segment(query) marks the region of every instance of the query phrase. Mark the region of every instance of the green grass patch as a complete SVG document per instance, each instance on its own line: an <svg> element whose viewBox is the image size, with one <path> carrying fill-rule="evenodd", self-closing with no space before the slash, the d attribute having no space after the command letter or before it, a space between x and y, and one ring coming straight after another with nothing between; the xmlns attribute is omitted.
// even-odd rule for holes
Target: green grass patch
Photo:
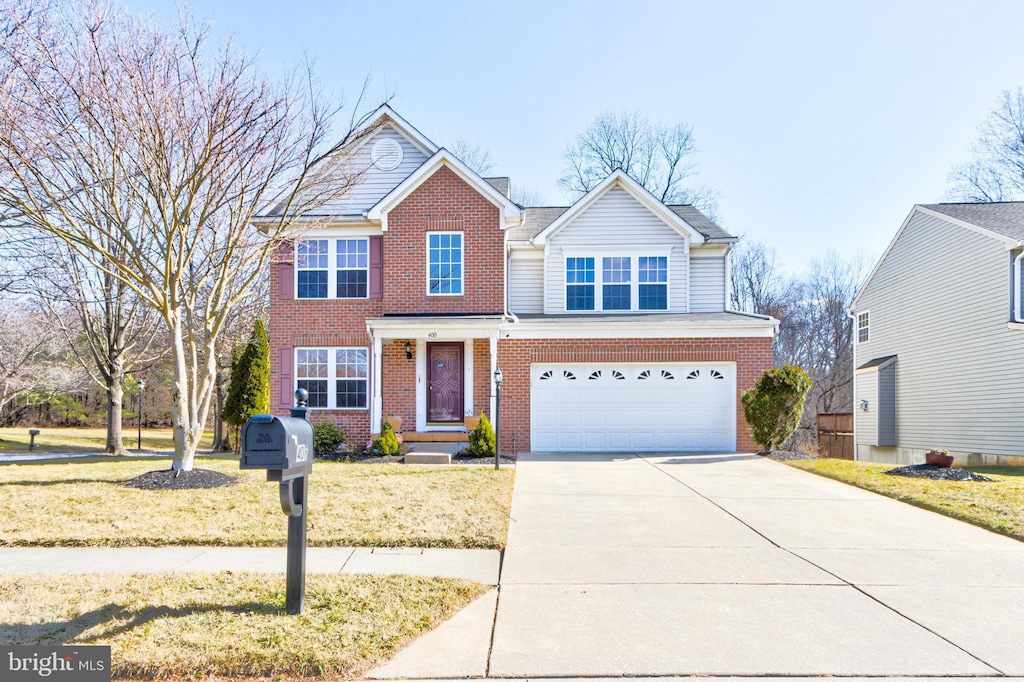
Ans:
<svg viewBox="0 0 1024 682"><path fill-rule="evenodd" d="M106 444L106 428L59 428L39 427L41 433L35 438L36 453L76 453L103 452ZM29 427L0 427L0 454L20 454L29 452ZM170 451L174 449L172 429L142 429L142 450L151 452ZM138 444L137 433L133 428L125 426L122 441L127 449L135 451ZM199 450L209 449L212 445L213 431L206 431L200 443Z"/></svg>
<svg viewBox="0 0 1024 682"><path fill-rule="evenodd" d="M169 458L97 458L45 464L0 464L0 546L155 546L178 545L238 546L283 546L286 541L286 517L281 513L277 484L267 483L263 471L239 471L237 457L197 457L195 467L211 469L242 478L238 485L207 490L140 490L119 486L120 482L152 470L169 468ZM449 467L388 464L356 464L318 461L314 466L310 486L308 543L312 546L401 546L503 549L507 532L514 470L506 467L497 472L486 466Z"/></svg>
<svg viewBox="0 0 1024 682"><path fill-rule="evenodd" d="M139 679L252 677L353 678L382 663L422 633L437 626L487 589L478 583L462 580L400 576L308 575L306 586L306 605L303 615L284 614L284 581L283 576L239 573L197 574L168 573L160 574L23 575L0 577L0 645L111 645L113 677Z"/></svg>
<svg viewBox="0 0 1024 682"><path fill-rule="evenodd" d="M970 467L971 470L994 479L993 483L979 482L934 480L885 475L885 471L892 469L895 465L822 458L815 460L800 460L786 461L789 465L822 475L962 520L1014 538L1024 541L1024 467Z"/></svg>

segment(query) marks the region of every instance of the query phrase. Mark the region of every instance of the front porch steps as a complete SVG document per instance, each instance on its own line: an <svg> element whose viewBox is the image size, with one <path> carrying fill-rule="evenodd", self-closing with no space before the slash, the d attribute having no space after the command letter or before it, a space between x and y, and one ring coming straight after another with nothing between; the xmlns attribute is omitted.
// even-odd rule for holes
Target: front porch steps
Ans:
<svg viewBox="0 0 1024 682"><path fill-rule="evenodd" d="M468 442L468 432L464 431L424 432L413 432L407 431L401 433L404 442L409 444L426 442L453 443L461 443Z"/></svg>

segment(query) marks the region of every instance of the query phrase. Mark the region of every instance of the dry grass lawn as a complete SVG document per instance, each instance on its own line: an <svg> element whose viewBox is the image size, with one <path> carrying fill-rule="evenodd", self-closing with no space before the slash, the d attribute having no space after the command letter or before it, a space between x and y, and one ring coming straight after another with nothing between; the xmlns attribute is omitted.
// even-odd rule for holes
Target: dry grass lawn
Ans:
<svg viewBox="0 0 1024 682"><path fill-rule="evenodd" d="M263 471L239 471L237 457L197 457L196 466L242 477L241 484L209 490L137 490L117 485L122 481L152 470L169 468L169 458L96 458L45 464L0 464L0 546L158 546L167 545L284 546L286 539L286 518L280 510L277 483L267 483ZM491 467L439 467L391 464L352 464L317 461L311 479L308 541L311 546L402 546L501 549L505 544L514 471L507 467L496 473Z"/></svg>
<svg viewBox="0 0 1024 682"><path fill-rule="evenodd" d="M41 434L35 438L37 453L62 453L103 452L106 442L106 428L58 428L40 427ZM29 427L2 427L0 431L0 454L28 453L30 437L28 433ZM142 434L143 451L169 451L174 449L172 429L143 429ZM134 452L138 443L136 430L126 425L122 439L126 448ZM200 445L200 450L207 449L212 445L213 431L206 431Z"/></svg>
<svg viewBox="0 0 1024 682"><path fill-rule="evenodd" d="M1024 541L1024 467L970 467L974 471L994 479L995 483L944 481L884 475L894 465L821 458L816 460L794 460L785 463L974 524Z"/></svg>
<svg viewBox="0 0 1024 682"><path fill-rule="evenodd" d="M0 578L0 645L111 645L113 678L208 678L274 676L281 678L353 678L385 661L418 635L437 626L488 588L465 580L396 576L308 575L305 613L294 617L284 613L284 581L283 576L221 573L217 574L96 574L80 576L23 575Z"/></svg>

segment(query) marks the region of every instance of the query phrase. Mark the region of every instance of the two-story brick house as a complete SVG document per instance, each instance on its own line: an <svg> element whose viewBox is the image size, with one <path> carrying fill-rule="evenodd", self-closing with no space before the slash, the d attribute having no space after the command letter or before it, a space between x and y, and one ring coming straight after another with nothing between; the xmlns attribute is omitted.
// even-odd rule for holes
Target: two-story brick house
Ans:
<svg viewBox="0 0 1024 682"><path fill-rule="evenodd" d="M494 412L494 370L502 369L502 447L507 451L729 451L753 449L738 400L770 362L776 320L728 311L729 251L736 240L691 206L666 206L620 170L570 207L522 208L508 198L508 178L482 178L385 106L366 124L374 128L349 151L350 161L365 170L354 188L324 209L319 227L303 233L271 266L272 405L280 413L290 406L295 388L308 389L314 419L332 419L357 443L378 432L384 416L399 416L408 441L426 434L464 434L463 416Z"/></svg>

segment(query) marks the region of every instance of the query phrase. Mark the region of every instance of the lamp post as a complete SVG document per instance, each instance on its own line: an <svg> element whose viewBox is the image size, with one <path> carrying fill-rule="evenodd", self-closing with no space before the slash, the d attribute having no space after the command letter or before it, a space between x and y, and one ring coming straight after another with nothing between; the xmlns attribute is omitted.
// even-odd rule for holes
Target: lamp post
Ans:
<svg viewBox="0 0 1024 682"><path fill-rule="evenodd" d="M146 385L145 381L141 379L137 380L138 396L137 415L138 437L137 448L141 453L141 435L142 413L142 398Z"/></svg>
<svg viewBox="0 0 1024 682"><path fill-rule="evenodd" d="M495 445L495 470L498 470L500 466L500 408L501 386L503 379L502 371L497 367L494 373L495 393L495 410L494 421L496 442Z"/></svg>

